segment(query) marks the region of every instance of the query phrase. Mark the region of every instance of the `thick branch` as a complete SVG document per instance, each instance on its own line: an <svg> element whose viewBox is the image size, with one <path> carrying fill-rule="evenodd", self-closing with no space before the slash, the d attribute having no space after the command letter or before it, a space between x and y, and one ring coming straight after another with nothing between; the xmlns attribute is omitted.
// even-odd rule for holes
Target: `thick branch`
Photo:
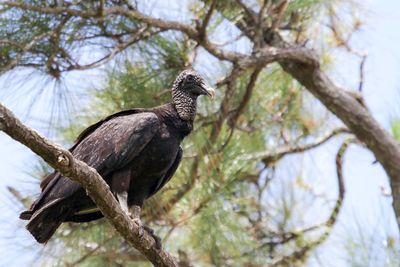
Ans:
<svg viewBox="0 0 400 267"><path fill-rule="evenodd" d="M35 153L44 159L50 165L65 176L77 182L83 187L99 208L103 214L127 242L139 251L150 261L156 266L178 266L176 260L164 250L156 250L155 241L150 235L135 224L133 222L127 214L123 212L120 206L109 189L109 187L99 174L92 168L81 161L75 159L69 151L48 140L41 136L36 132L22 124L7 108L0 104L0 129L17 141L28 147Z"/></svg>
<svg viewBox="0 0 400 267"><path fill-rule="evenodd" d="M390 178L391 187L393 196L393 204L398 225L400 226L400 143L395 140L388 132L384 130L360 101L351 94L336 85L322 70L319 65L319 61L315 54L311 50L301 47L297 48L292 46L284 41L278 32L272 32L267 28L264 32L264 40L266 49L276 48L284 51L293 49L299 51L291 53L291 56L285 55L287 59L275 57L284 70L310 91L313 95L321 101L325 106L329 110L342 120L352 133L370 149L381 164ZM253 37L249 34L249 30L256 25L247 25L250 19L244 15L243 18L234 23L248 38L254 42ZM264 60L269 63L269 56ZM303 60L302 55L306 57ZM218 10L223 14L222 10Z"/></svg>
<svg viewBox="0 0 400 267"><path fill-rule="evenodd" d="M356 136L361 141L372 151L377 159L382 165L390 178L393 196L393 203L399 226L400 223L400 145L388 132L384 130L363 105L349 93L335 85L320 68L316 68L302 64L292 62L290 63L283 63L282 67L302 84L332 112L337 115Z"/></svg>
<svg viewBox="0 0 400 267"><path fill-rule="evenodd" d="M102 12L103 19L112 15L119 15L148 24L149 26L156 27L162 30L176 30L185 34L191 39L196 41L211 54L219 59L237 63L242 69L246 69L260 66L262 67L270 63L282 60L292 60L308 64L318 64L318 61L314 54L309 52L307 49L284 47L266 47L251 55L247 55L241 53L223 50L209 40L205 31L201 26L199 30L190 25L176 21L165 20L146 15L131 7L127 8L122 6L111 6L113 7L104 8ZM1 4L8 6L41 13L54 14L65 14L71 16L80 17L85 19L92 18L97 18L99 14L96 10L89 10L83 11L76 9L61 7L48 7L32 5L11 1L7 1ZM119 51L127 47L115 47ZM211 4L210 11L214 10L214 4ZM99 63L104 63L102 58ZM95 63L94 67L99 64ZM209 21L206 18L205 22ZM106 55L105 59L109 58Z"/></svg>
<svg viewBox="0 0 400 267"><path fill-rule="evenodd" d="M321 70L317 56L310 50L303 47L294 47L286 43L278 33L266 28L263 33L264 41L262 48L249 55L224 50L219 48L208 40L206 34L202 34L193 26L179 22L159 19L142 13L133 8L126 8L122 6L111 6L103 9L101 14L105 17L117 14L134 20L143 22L150 26L156 27L162 30L176 30L182 32L202 46L211 54L220 59L229 61L234 63L242 69L255 68L274 62L279 62L284 70L292 76L304 86L332 112L338 116L344 123L374 154L389 176L393 195L394 206L399 226L400 220L400 145L388 132L384 130L363 105L351 94L334 84L325 73ZM13 7L51 14L64 14L86 18L95 18L100 15L97 10L84 11L62 7L53 7L34 6L18 2L6 1L1 4ZM235 25L252 41L256 41L251 33L257 23L248 13L246 8L242 18L235 21ZM216 9L222 12L223 5L216 5Z"/></svg>

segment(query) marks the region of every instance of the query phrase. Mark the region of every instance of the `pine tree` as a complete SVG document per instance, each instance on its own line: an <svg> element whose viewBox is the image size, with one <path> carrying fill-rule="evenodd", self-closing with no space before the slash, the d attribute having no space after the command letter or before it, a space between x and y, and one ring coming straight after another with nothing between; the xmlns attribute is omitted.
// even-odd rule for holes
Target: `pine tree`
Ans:
<svg viewBox="0 0 400 267"><path fill-rule="evenodd" d="M182 13L178 19L196 30L196 34L185 28L167 23L171 17L167 10L155 7L152 12L145 3L129 1L10 1L2 4L0 14L0 73L25 68L32 68L58 79L66 72L106 66L101 72L106 77L101 87L87 91L91 101L77 113L71 114L76 119L58 132L68 144L88 125L111 113L135 107L151 107L167 102L170 98L169 88L177 74L183 69L191 67L196 69L218 88L215 102L200 101L194 132L184 142L184 158L172 181L159 193L145 204L143 218L163 238L163 245L171 254L178 255L181 266L301 266L307 261L312 251L326 240L336 222L344 196L343 179L341 171L343 155L348 145L354 140L352 131L335 121L326 108L333 110L330 104L321 105L305 88L307 82L297 77L292 64L304 64L306 80L308 64L313 58L304 53L299 60L290 48L306 49L313 48L321 57L320 63L324 69L330 69L333 59L329 56L332 49L344 48L364 60L364 56L351 49L346 42L347 38L360 27L360 20L354 15L347 24L340 22L341 8L352 8L338 1L310 0L288 1L189 1L182 5ZM104 220L85 224L64 224L48 247L57 256L42 264L52 266L146 266L146 259L116 234L114 229ZM312 178L305 175L299 162L300 156L334 138L340 141L336 157L338 192L337 200L330 201L330 206L323 202L336 194L316 196ZM282 54L268 65L248 62L227 51L250 54L261 59L271 48ZM313 210L323 210L317 221L307 218L306 214ZM144 18L140 13L162 18L159 22Z"/></svg>

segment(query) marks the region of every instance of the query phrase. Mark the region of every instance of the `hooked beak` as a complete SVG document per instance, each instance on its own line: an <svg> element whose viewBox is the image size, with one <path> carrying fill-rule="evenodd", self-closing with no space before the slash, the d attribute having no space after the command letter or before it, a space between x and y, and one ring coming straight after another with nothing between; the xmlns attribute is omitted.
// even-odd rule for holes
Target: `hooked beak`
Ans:
<svg viewBox="0 0 400 267"><path fill-rule="evenodd" d="M216 93L214 89L211 87L203 86L202 88L205 94L211 98L212 99L214 99Z"/></svg>

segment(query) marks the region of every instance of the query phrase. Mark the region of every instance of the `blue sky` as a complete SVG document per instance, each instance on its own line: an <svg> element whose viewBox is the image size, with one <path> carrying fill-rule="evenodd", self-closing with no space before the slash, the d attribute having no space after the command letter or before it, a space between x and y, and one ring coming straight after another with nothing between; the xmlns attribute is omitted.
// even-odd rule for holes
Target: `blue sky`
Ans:
<svg viewBox="0 0 400 267"><path fill-rule="evenodd" d="M347 192L343 210L330 240L318 249L315 258L308 263L309 266L320 266L318 259L327 264L321 266L345 266L346 254L342 244L344 238L356 238L358 229L361 224L366 233L374 237L378 246L375 250L377 255L367 255L371 257L377 257L376 262L386 266L381 251L387 236L393 236L398 239L398 234L390 203L391 199L383 195L381 191L389 189L386 175L379 164L372 164L374 157L370 152L362 148L354 146L346 153L344 170ZM368 1L363 4L366 8L364 15L366 23L352 41L354 46L369 53L365 68L365 83L363 93L368 106L380 123L388 129L392 118L400 115L399 105L400 97L400 55L399 47L400 41L400 1L392 0ZM0 214L0 266L24 266L29 264L43 248L35 244L27 232L23 229L24 223L18 220L17 215L22 207L16 202L11 202L5 186L10 185L20 189L22 193L33 193L26 188L32 188L30 179L27 173L36 162L34 155L26 148L0 133ZM32 110L28 108L32 96L31 89L41 85L39 77L18 86L28 89L18 95L10 95L7 86L16 84L10 82L10 76L6 80L3 76L0 80L0 101L14 111L24 122L45 134L49 133L43 121L49 120L47 106L48 99L46 95L37 101L38 108ZM335 188L335 171L332 162L337 149L337 143L333 142L320 149L303 157L304 170L321 183L326 183L327 187ZM336 82L349 88L356 88L358 76L358 66L356 61L347 55L338 53L332 76ZM83 87L92 85L98 77L94 74L85 74L85 81L81 82L83 78L79 72L67 77L69 85ZM333 200L337 191L332 190ZM18 80L18 77L12 77L12 81Z"/></svg>

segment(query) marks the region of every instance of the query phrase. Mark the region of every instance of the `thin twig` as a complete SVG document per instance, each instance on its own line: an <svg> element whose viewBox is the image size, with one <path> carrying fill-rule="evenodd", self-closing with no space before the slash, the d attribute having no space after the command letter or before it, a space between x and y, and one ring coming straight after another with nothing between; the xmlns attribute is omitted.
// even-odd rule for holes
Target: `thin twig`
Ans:
<svg viewBox="0 0 400 267"><path fill-rule="evenodd" d="M233 114L228 120L228 124L230 128L230 132L227 139L222 146L218 149L218 153L224 150L229 143L233 135L237 121L239 117L244 111L250 100L252 95L252 93L255 87L257 79L262 69L263 68L256 68L252 73L250 77L250 79L246 87L246 90L238 107Z"/></svg>
<svg viewBox="0 0 400 267"><path fill-rule="evenodd" d="M345 194L345 189L343 173L343 160L344 154L351 143L359 142L353 138L348 138L343 142L338 151L336 157L337 182L338 186L338 196L334 207L328 219L324 224L326 227L325 231L315 240L305 244L300 250L296 251L289 255L284 257L279 260L274 262L273 266L285 266L294 262L295 261L303 261L305 257L308 253L319 245L326 241L329 236L331 232L333 227L337 221L338 215L342 207L343 201Z"/></svg>
<svg viewBox="0 0 400 267"><path fill-rule="evenodd" d="M344 133L349 133L349 129L341 127L332 130L318 138L314 142L304 145L287 145L279 147L275 149L271 149L264 151L257 152L243 155L238 157L237 160L239 161L243 160L247 161L252 160L261 160L267 165L277 161L279 159L288 154L298 153L313 149L328 141L333 137L339 134Z"/></svg>
<svg viewBox="0 0 400 267"><path fill-rule="evenodd" d="M359 70L359 82L358 91L361 92L362 92L364 81L364 68L365 62L367 58L367 55L363 55L360 63Z"/></svg>

